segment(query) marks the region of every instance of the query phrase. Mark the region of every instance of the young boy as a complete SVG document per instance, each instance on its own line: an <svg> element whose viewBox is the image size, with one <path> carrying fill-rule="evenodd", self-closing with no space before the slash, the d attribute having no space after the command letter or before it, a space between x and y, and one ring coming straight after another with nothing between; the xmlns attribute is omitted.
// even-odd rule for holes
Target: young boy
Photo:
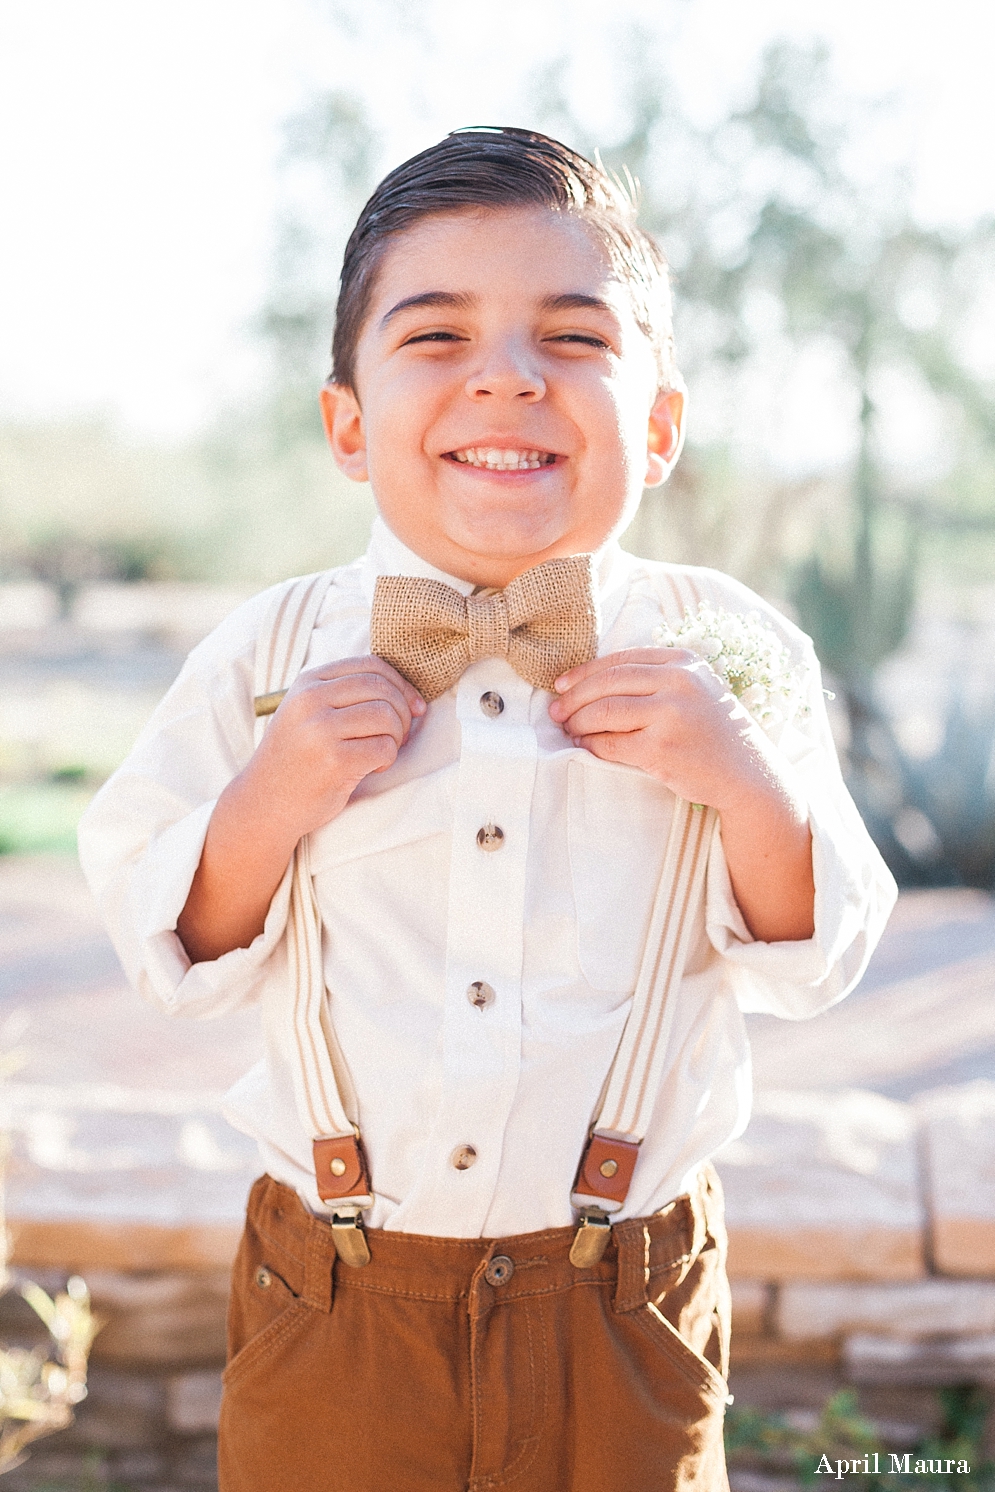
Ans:
<svg viewBox="0 0 995 1492"><path fill-rule="evenodd" d="M686 394L673 361L666 265L617 184L562 144L523 130L457 132L391 173L366 205L346 250L324 417L334 457L346 476L371 483L379 513L367 554L355 564L272 591L240 608L195 651L128 759L95 800L81 830L81 855L130 978L166 1011L204 1017L261 1001L268 1057L231 1092L231 1120L258 1140L267 1174L254 1186L234 1275L220 1453L223 1492L445 1492L504 1487L530 1492L713 1492L727 1486L721 1442L729 1329L721 1198L707 1158L746 1124L750 1078L742 1010L806 1017L840 999L861 975L895 892L840 780L809 640L745 588L718 573L637 560L616 545L646 486L664 481L681 449ZM794 720L765 732L696 652L653 642L701 601L729 613L757 613L808 675Z"/></svg>

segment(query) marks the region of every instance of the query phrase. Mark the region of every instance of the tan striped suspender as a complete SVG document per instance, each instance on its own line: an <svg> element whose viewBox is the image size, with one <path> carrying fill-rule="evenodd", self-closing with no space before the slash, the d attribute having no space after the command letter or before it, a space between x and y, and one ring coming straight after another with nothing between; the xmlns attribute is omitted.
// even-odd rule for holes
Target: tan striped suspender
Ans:
<svg viewBox="0 0 995 1492"><path fill-rule="evenodd" d="M358 1126L348 1115L347 1107L356 1112L351 1082L331 1024L323 970L321 923L311 877L309 840L305 836L295 850L286 938L293 1005L292 1024L297 1061L293 1066L296 1104L302 1125L313 1138L313 1156L319 1198L333 1205L332 1225L339 1254L348 1264L360 1265L369 1261L368 1247L359 1224L361 1211L373 1204L372 1188ZM312 631L332 578L332 572L323 572L290 582L276 593L257 641L255 682L256 740L261 740L266 716L272 714L304 664Z"/></svg>
<svg viewBox="0 0 995 1492"><path fill-rule="evenodd" d="M571 1200L582 1218L570 1257L581 1268L600 1259L610 1234L610 1215L624 1204L664 1071L676 999L703 900L708 857L716 817L715 810L677 800L630 1011L576 1179ZM334 1205L333 1227L343 1262L360 1265L370 1257L359 1223L360 1212L372 1204L372 1188L358 1127L346 1111L357 1112L352 1087L331 1023L323 973L320 914L316 906L306 837L295 850L287 938L293 998L293 1031L298 1060L294 1073L296 1102L301 1122L314 1138L313 1150L319 1197ZM290 582L277 591L257 641L255 686L256 740L304 664L312 631L333 574L325 572ZM682 591L676 597L686 604L698 598Z"/></svg>
<svg viewBox="0 0 995 1492"><path fill-rule="evenodd" d="M664 1072L677 995L704 899L708 858L718 814L711 808L676 799L660 880L656 892L629 1015L578 1170L571 1199L581 1222L569 1257L580 1268L599 1261L610 1235L610 1216L624 1205ZM669 577L677 615L701 602L701 594L690 575Z"/></svg>

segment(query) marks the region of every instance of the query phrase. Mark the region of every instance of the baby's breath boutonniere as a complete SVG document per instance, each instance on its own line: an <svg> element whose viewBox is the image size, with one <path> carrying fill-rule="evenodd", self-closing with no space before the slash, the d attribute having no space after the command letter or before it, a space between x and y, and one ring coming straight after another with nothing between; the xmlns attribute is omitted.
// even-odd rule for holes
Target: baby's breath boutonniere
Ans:
<svg viewBox="0 0 995 1492"><path fill-rule="evenodd" d="M768 732L795 718L810 713L803 697L807 668L802 664L793 665L789 653L774 631L763 622L758 612L732 613L701 603L696 614L689 607L675 630L665 622L653 630L653 642L660 646L685 648L705 659L752 717Z"/></svg>

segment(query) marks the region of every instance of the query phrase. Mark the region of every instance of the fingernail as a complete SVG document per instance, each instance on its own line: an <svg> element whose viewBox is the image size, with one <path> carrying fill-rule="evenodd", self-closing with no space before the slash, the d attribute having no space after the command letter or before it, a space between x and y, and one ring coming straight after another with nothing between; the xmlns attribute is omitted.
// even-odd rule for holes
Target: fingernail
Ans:
<svg viewBox="0 0 995 1492"><path fill-rule="evenodd" d="M554 682L554 688L559 692L565 692L568 687L567 678L566 674L557 678Z"/></svg>

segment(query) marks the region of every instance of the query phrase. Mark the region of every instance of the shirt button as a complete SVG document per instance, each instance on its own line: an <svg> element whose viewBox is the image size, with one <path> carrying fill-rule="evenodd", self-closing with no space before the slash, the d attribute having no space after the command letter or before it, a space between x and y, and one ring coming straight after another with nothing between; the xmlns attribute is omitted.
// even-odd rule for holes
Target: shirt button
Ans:
<svg viewBox="0 0 995 1492"><path fill-rule="evenodd" d="M503 712L504 706L503 698L496 691L487 691L480 696L479 704L483 713L490 718L495 718Z"/></svg>
<svg viewBox="0 0 995 1492"><path fill-rule="evenodd" d="M481 849L487 851L495 851L502 847L505 838L504 831L493 823L489 823L479 829L476 838L476 842Z"/></svg>
<svg viewBox="0 0 995 1492"><path fill-rule="evenodd" d="M471 1004L481 1012L495 1000L495 991L488 983L481 981L474 981L468 986L467 996Z"/></svg>
<svg viewBox="0 0 995 1492"><path fill-rule="evenodd" d="M450 1160L454 1168L461 1171L466 1170L473 1166L477 1158L477 1151L473 1146L465 1144L457 1147L452 1153Z"/></svg>

